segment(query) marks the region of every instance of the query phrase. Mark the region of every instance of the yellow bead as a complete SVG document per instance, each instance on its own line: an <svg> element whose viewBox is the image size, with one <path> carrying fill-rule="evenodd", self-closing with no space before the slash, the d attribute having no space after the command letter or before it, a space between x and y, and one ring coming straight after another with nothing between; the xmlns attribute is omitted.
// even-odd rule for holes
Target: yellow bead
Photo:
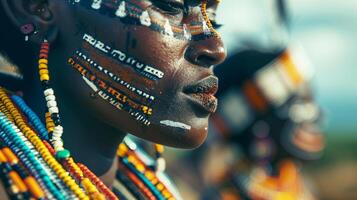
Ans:
<svg viewBox="0 0 357 200"><path fill-rule="evenodd" d="M43 69L39 70L39 72L40 76L44 75L48 75L49 73L50 72L46 69Z"/></svg>
<svg viewBox="0 0 357 200"><path fill-rule="evenodd" d="M43 81L49 81L49 79L50 79L48 74L44 74L40 76L40 80Z"/></svg>
<svg viewBox="0 0 357 200"><path fill-rule="evenodd" d="M48 64L48 60L46 59L39 59L38 63L41 64L49 65Z"/></svg>
<svg viewBox="0 0 357 200"><path fill-rule="evenodd" d="M43 69L48 69L48 66L45 64L39 64L39 68L40 70Z"/></svg>
<svg viewBox="0 0 357 200"><path fill-rule="evenodd" d="M155 144L155 150L160 153L163 153L164 151L164 146L159 144Z"/></svg>
<svg viewBox="0 0 357 200"><path fill-rule="evenodd" d="M161 183L160 183L156 185L156 188L160 191L164 189L164 185Z"/></svg>

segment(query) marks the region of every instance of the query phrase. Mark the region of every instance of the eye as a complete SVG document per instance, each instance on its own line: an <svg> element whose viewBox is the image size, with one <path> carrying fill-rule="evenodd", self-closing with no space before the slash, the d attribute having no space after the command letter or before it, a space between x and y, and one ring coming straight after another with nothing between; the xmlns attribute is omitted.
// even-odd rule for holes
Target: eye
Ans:
<svg viewBox="0 0 357 200"><path fill-rule="evenodd" d="M185 7L183 3L178 1L168 0L152 0L153 4L165 13L172 15L176 15L184 13L185 9Z"/></svg>

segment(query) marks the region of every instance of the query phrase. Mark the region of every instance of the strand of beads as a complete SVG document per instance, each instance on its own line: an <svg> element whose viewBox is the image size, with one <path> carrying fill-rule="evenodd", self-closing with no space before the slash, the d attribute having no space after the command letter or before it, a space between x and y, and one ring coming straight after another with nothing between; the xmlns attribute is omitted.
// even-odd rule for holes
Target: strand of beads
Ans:
<svg viewBox="0 0 357 200"><path fill-rule="evenodd" d="M62 194L66 194L64 195L69 198L74 198L72 194L74 193L68 191L67 187L64 186L62 181L58 179L56 174L54 170L50 168L45 168L44 170L48 173L50 177L53 182L57 187ZM15 100L14 102L19 109L20 109L24 116L31 120L31 119L35 119L38 118L34 113L25 103L20 97L12 95L10 99ZM48 164L46 162L41 155L36 149L32 143L20 132L19 131L19 135L21 138L33 152L34 154L44 166ZM44 127L42 123L40 122L29 121L29 123L35 125L34 128L36 130L40 130ZM43 148L44 146L40 147Z"/></svg>
<svg viewBox="0 0 357 200"><path fill-rule="evenodd" d="M0 111L0 129L3 130L2 134L0 136L4 143L9 147L16 153L18 153L19 157L22 161L26 167L34 176L39 182L41 186L44 190L47 196L54 198L60 199L64 199L64 196L60 193L59 193L47 174L42 168L46 167L41 164L33 153L22 140L18 135L18 131L13 123L7 120L5 116Z"/></svg>
<svg viewBox="0 0 357 200"><path fill-rule="evenodd" d="M30 176L26 170L20 165L20 162L16 155L13 153L11 149L7 147L3 147L0 152L0 156L1 158L4 162L8 162L10 165L19 175L20 180L18 182L21 184L23 184L23 188L27 187L26 188L26 192L28 190L31 194L34 197L39 200L45 199L45 194L44 192L33 176Z"/></svg>
<svg viewBox="0 0 357 200"><path fill-rule="evenodd" d="M47 131L48 129L48 134L51 135L52 135L53 131L54 131L55 125L51 117L51 114L48 112L46 112L45 117L45 122Z"/></svg>
<svg viewBox="0 0 357 200"><path fill-rule="evenodd" d="M41 140L31 128L27 126L19 111L15 107L7 95L4 91L0 89L0 96L3 101L6 101L5 105L11 113L14 118L16 123L20 128L20 129L29 140L35 147L42 157L50 167L54 170L57 175L71 190L78 198L83 199L88 199L88 198L81 189L76 183L73 178L69 176L63 168L51 154ZM23 104L24 105L17 105L21 108L27 105Z"/></svg>
<svg viewBox="0 0 357 200"><path fill-rule="evenodd" d="M90 181L88 178L83 177L83 173L70 156L70 152L64 148L63 142L61 138L63 133L63 127L62 127L58 108L54 91L50 86L50 77L48 67L48 56L50 47L48 42L46 39L42 44L40 49L39 64L39 68L40 80L43 86L44 90L44 94L47 105L48 111L51 117L46 118L47 125L46 126L51 129L52 134L51 143L55 151L55 155L58 159L62 161L63 165L67 167L74 177L77 177L78 182L80 182L82 186L91 199L96 199L100 200L104 198L104 194L103 196Z"/></svg>
<svg viewBox="0 0 357 200"><path fill-rule="evenodd" d="M140 159L135 151L129 148L125 142L119 145L117 153L119 158L120 163L120 167L124 170L129 177L144 193L149 199L153 194L156 199L165 199L174 200L175 198L173 194L169 190L157 177L154 171L147 167L145 163ZM149 194L145 188L149 189L150 193Z"/></svg>
<svg viewBox="0 0 357 200"><path fill-rule="evenodd" d="M41 121L37 115L30 109L27 108L23 110L23 112L26 116L27 117L29 122L31 122L36 132L38 132L41 139L44 140L48 140L48 133L46 129L43 125ZM22 98L18 97L20 96L12 95L11 98L14 102L14 103L18 105L22 105L25 104L25 103Z"/></svg>
<svg viewBox="0 0 357 200"><path fill-rule="evenodd" d="M74 161L72 157L68 157L70 158L64 159L62 161L63 165L67 168L69 172L83 187L88 195L89 195L90 199L99 200L105 199L105 194L101 194L95 187L95 183L89 179L84 176L84 173L78 165ZM53 122L51 118L50 118L47 113L46 118L46 122L48 123L47 128L52 128L54 123ZM51 145L46 142L46 146L49 150L51 152L55 155L55 150L53 149ZM105 189L110 191L109 188ZM104 184L102 186L106 187Z"/></svg>
<svg viewBox="0 0 357 200"><path fill-rule="evenodd" d="M9 195L11 199L16 199L14 200L20 199L24 199L25 197L22 193L22 192L27 190L26 186L24 187L22 180L18 180L18 175L17 177L16 172L14 173L12 166L9 164L7 159L4 154L0 151L0 177L6 190ZM26 196L27 199L30 196Z"/></svg>
<svg viewBox="0 0 357 200"><path fill-rule="evenodd" d="M48 111L50 114L55 126L53 130L52 137L50 141L56 153L56 157L60 159L65 159L70 156L70 152L63 147L63 143L61 138L63 133L63 126L62 128L59 112L59 110L54 92L50 85L50 77L48 67L48 58L50 46L48 41L44 40L42 44L41 44L38 65L40 80L44 90L44 94Z"/></svg>
<svg viewBox="0 0 357 200"><path fill-rule="evenodd" d="M84 165L79 163L78 166L84 174L87 177L98 187L101 192L105 194L106 198L110 200L118 200L118 199L115 195L100 179Z"/></svg>
<svg viewBox="0 0 357 200"><path fill-rule="evenodd" d="M164 146L159 144L154 144L155 151L156 157L156 172L161 173L159 172L164 172L166 167L166 162L162 155L164 151Z"/></svg>
<svg viewBox="0 0 357 200"><path fill-rule="evenodd" d="M58 175L59 171L57 172L54 170L61 170L61 169L57 167L61 165L57 164L59 165L54 164L50 165L47 159L47 161L44 160L45 154L49 155L45 152L45 145L40 142L43 142L39 140L38 143L40 146L36 148L33 146L36 145L32 143L20 132L19 131L19 135L21 138L28 146L33 152L39 160L44 166L50 166L50 168L44 168L45 171L49 174L50 178L55 185L56 185L59 190L66 198L71 199L75 198L72 191L68 191L69 185L71 182L70 180L66 183L60 179L58 179ZM22 100L20 103L16 105L24 114L24 111L29 109L29 108ZM28 118L32 118L34 117L30 117ZM65 185L62 184L65 183Z"/></svg>
<svg viewBox="0 0 357 200"><path fill-rule="evenodd" d="M46 129L40 120L37 116L26 104L23 99L18 96L12 94L11 98L19 109L21 110L25 117L26 117L30 120L28 121L37 132L41 131L42 133L43 138L48 138L48 134ZM62 187L62 183L58 183L62 181L58 181L54 183L57 185L55 186L59 187L63 193L66 189ZM45 162L41 156L37 151L34 151L34 152L41 162L45 163ZM35 149L31 143L24 137L23 139L27 144L29 147ZM53 170L48 171L52 178L56 176Z"/></svg>
<svg viewBox="0 0 357 200"><path fill-rule="evenodd" d="M12 122L14 122L14 120L11 115L11 114L6 108L4 104L0 101L0 111L3 112L4 115Z"/></svg>

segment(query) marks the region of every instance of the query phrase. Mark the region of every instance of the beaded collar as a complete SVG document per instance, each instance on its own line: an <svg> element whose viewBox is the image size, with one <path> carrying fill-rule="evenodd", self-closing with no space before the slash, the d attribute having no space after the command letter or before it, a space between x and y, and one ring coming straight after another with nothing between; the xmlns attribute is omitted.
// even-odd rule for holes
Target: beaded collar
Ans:
<svg viewBox="0 0 357 200"><path fill-rule="evenodd" d="M54 128L48 113L46 118L47 124L47 128L43 125L41 121L19 96L9 93L0 87L0 178L4 185L8 194L11 199L28 199L31 197L38 199L96 199L100 200L109 199L113 200L118 199L153 199L167 199L172 200L181 198L171 182L163 172L156 173L156 169L149 167L155 164L146 154L127 139L118 147L118 155L119 163L117 177L113 190L115 194L101 182L99 178L95 175L84 165L76 162L70 157L63 159L59 158L49 141L49 133Z"/></svg>

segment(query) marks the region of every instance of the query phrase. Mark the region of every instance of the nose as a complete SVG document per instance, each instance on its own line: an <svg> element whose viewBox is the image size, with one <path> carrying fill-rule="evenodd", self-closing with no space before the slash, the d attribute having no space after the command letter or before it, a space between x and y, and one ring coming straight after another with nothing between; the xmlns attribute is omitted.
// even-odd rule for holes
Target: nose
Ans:
<svg viewBox="0 0 357 200"><path fill-rule="evenodd" d="M196 41L191 41L185 52L185 59L194 64L197 65L204 67L210 67L213 65L217 65L223 62L227 56L226 51L224 47L223 42L220 38L214 37L210 37L210 38L202 40Z"/></svg>

